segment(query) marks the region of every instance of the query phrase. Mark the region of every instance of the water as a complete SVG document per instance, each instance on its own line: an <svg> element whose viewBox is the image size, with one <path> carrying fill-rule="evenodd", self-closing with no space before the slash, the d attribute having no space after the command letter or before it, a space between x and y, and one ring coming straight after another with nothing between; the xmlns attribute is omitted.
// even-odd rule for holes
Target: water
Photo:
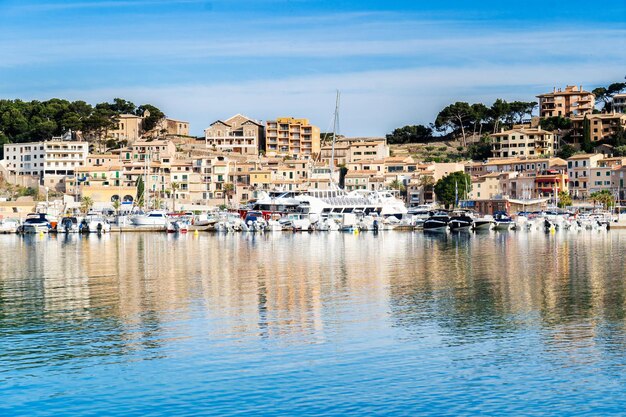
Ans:
<svg viewBox="0 0 626 417"><path fill-rule="evenodd" d="M135 415L139 416L204 415L618 415L626 408L625 249L626 231L570 233L503 233L440 235L394 232L367 234L186 235L179 238L154 233L96 236L0 236L0 415Z"/></svg>

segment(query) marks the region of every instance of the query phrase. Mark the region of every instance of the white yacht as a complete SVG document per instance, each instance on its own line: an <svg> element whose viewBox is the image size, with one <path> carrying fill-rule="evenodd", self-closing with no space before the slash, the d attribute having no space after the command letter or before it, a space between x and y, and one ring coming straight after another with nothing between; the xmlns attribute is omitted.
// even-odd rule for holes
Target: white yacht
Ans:
<svg viewBox="0 0 626 417"><path fill-rule="evenodd" d="M136 226L159 226L166 227L168 223L168 219L166 211L160 210L156 210L143 214L136 215L131 218L131 223Z"/></svg>
<svg viewBox="0 0 626 417"><path fill-rule="evenodd" d="M47 219L46 215L42 213L34 213L27 215L27 217L17 232L21 231L23 233L48 233L51 227L50 223Z"/></svg>
<svg viewBox="0 0 626 417"><path fill-rule="evenodd" d="M81 223L82 225L81 231L91 233L107 233L111 231L111 226L109 222L101 216L97 214L87 214Z"/></svg>
<svg viewBox="0 0 626 417"><path fill-rule="evenodd" d="M0 233L3 234L9 234L16 233L20 225L20 223L18 219L10 218L6 218L8 219L4 219L0 220Z"/></svg>

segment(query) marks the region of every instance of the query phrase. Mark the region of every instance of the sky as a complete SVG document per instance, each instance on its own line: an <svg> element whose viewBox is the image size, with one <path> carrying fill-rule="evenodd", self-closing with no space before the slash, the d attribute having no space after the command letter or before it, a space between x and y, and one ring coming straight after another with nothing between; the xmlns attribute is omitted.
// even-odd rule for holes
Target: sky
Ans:
<svg viewBox="0 0 626 417"><path fill-rule="evenodd" d="M339 133L349 136L382 136L403 125L431 123L441 108L456 101L492 103L496 98L530 101L537 95L565 85L582 85L587 89L625 80L626 72L626 1L607 2L527 0L523 2L449 0L444 1L302 0L65 0L0 0L0 98L45 99L57 97L96 103L119 97L141 104L150 103L162 109L168 117L190 121L192 134L199 135L214 121L239 113L263 121L285 116L308 118L324 132L331 129L337 89L341 94Z"/></svg>

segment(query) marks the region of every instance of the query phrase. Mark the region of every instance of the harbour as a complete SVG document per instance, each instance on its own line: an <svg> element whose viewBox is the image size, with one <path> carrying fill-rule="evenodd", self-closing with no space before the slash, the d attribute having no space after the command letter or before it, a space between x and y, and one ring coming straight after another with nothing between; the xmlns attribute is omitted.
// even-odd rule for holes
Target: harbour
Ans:
<svg viewBox="0 0 626 417"><path fill-rule="evenodd" d="M501 232L448 234L396 233L257 233L177 234L133 233L0 236L0 305L0 383L3 387L0 412L6 415L89 414L160 415L311 414L343 415L382 414L461 415L479 411L492 415L552 415L558 401L558 415L586 415L592 410L607 415L621 413L624 358L626 295L623 283L625 231L613 230L607 233L533 233Z"/></svg>

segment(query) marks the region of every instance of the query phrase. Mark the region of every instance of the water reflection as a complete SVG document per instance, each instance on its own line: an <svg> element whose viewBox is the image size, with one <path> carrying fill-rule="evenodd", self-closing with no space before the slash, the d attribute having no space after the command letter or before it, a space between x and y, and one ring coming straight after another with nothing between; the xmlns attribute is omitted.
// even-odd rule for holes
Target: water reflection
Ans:
<svg viewBox="0 0 626 417"><path fill-rule="evenodd" d="M95 236L0 236L0 381L21 377L20 369L58 366L58 372L84 368L86 359L95 364L154 360L182 354L218 356L221 351L248 349L257 353L297 349L298 354L328 345L344 347L338 357L350 357L356 346L364 351L385 352L377 349L425 349L432 367L438 354L468 364L477 358L511 364L537 361L559 369L570 366L581 372L602 370L608 375L613 367L624 365L625 330L624 247L626 232L612 231L608 233L551 234L535 233L425 234L418 233L340 234L294 234L188 235L130 234Z"/></svg>

